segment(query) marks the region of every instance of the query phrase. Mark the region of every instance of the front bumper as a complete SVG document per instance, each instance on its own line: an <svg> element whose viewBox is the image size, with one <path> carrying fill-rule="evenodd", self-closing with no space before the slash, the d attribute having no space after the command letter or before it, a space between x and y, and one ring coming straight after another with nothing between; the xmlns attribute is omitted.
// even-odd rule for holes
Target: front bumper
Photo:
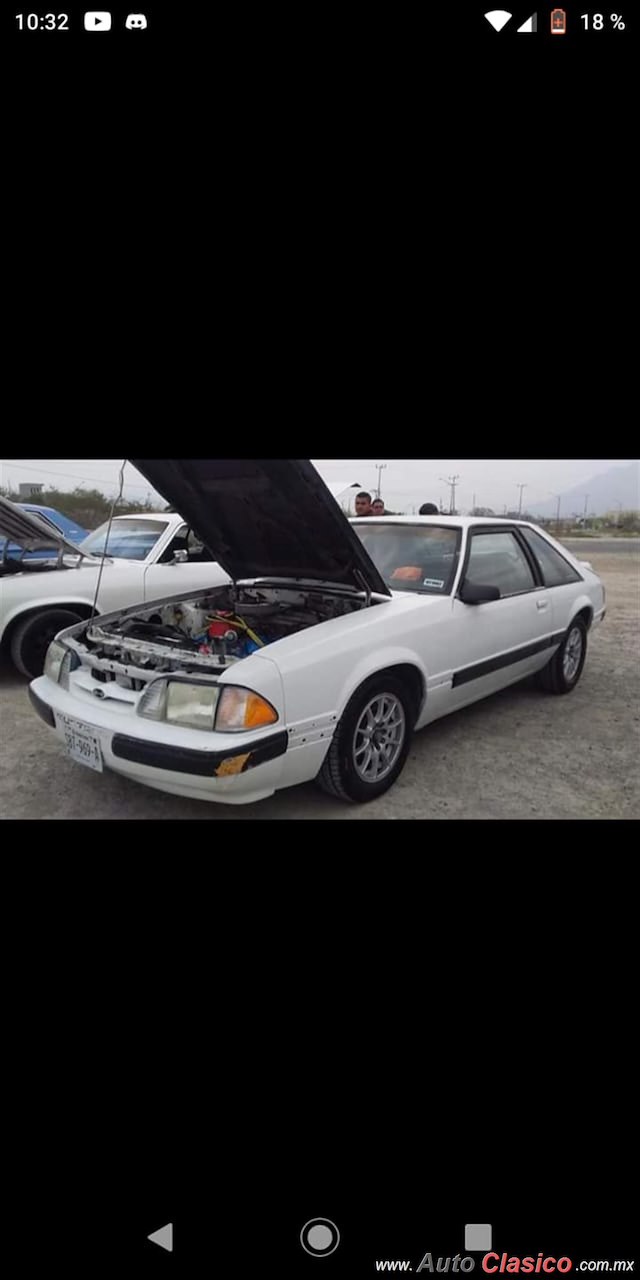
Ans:
<svg viewBox="0 0 640 1280"><path fill-rule="evenodd" d="M241 773L281 756L287 750L288 736L285 731L246 743L240 749L234 746L224 750L210 751L182 747L167 743L150 742L126 734L115 734L112 739L111 747L114 757L159 769L190 774L199 777L223 776L230 773Z"/></svg>
<svg viewBox="0 0 640 1280"><path fill-rule="evenodd" d="M264 733L216 734L205 735L200 731L169 726L137 717L126 704L96 704L90 699L78 698L56 684L45 675L30 684L29 695L34 709L64 743L64 730L59 717L65 715L84 723L99 740L102 759L105 767L146 785L176 794L233 804L251 803L272 794L280 786L288 744L288 732L283 729ZM204 736L207 747L193 746L194 740L199 743Z"/></svg>

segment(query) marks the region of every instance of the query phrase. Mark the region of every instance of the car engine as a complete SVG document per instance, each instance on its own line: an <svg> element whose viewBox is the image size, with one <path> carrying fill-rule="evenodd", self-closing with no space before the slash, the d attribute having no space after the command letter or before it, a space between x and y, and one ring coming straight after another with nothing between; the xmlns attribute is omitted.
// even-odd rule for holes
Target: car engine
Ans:
<svg viewBox="0 0 640 1280"><path fill-rule="evenodd" d="M209 594L192 599L153 603L142 609L129 610L110 623L95 619L87 626L78 650L90 656L94 677L101 668L115 676L126 674L132 688L141 687L151 675L162 672L203 670L220 671L286 636L365 607L366 601L362 595L310 589L301 590L273 587L217 587Z"/></svg>

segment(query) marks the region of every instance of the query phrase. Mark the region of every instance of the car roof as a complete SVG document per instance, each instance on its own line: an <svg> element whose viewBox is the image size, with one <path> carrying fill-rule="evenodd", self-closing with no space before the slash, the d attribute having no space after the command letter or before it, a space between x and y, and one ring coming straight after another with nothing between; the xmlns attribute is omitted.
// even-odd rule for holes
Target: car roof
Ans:
<svg viewBox="0 0 640 1280"><path fill-rule="evenodd" d="M140 520L156 520L160 519L182 524L186 523L181 516L176 513L168 512L145 512L143 513L131 513L118 516L114 516L114 521L119 520L133 519ZM15 504L23 509L35 512L43 512L51 514L63 516L69 523L78 525L78 522L71 517L65 516L54 508L28 503Z"/></svg>
<svg viewBox="0 0 640 1280"><path fill-rule="evenodd" d="M450 527L456 529L480 526L493 526L503 524L507 526L518 525L532 527L536 527L532 521L513 519L501 517L441 516L399 516L385 515L376 520L376 517L363 517L351 518L351 523L364 525L376 523L405 525Z"/></svg>
<svg viewBox="0 0 640 1280"><path fill-rule="evenodd" d="M183 524L187 522L177 513L167 512L145 512L143 513L131 513L118 516L114 516L114 522L117 520L126 520L133 519L142 521L147 520L156 520L160 519L169 522Z"/></svg>
<svg viewBox="0 0 640 1280"><path fill-rule="evenodd" d="M37 512L42 512L62 514L52 507L37 504L27 503L17 503L16 505L25 510Z"/></svg>

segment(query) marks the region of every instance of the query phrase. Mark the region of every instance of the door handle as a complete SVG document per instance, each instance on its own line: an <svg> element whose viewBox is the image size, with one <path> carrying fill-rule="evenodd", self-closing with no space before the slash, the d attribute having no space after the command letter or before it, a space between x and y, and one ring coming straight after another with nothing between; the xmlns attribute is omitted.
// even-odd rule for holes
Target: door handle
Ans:
<svg viewBox="0 0 640 1280"><path fill-rule="evenodd" d="M540 600L535 603L537 608L540 611L548 609L548 601L544 600Z"/></svg>

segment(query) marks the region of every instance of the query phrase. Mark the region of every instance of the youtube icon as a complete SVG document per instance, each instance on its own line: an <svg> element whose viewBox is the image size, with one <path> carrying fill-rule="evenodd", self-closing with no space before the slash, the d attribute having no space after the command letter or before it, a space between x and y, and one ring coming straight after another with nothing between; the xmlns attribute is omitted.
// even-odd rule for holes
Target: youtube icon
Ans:
<svg viewBox="0 0 640 1280"><path fill-rule="evenodd" d="M112 17L110 12L98 11L91 11L84 14L84 26L86 31L107 31L111 29L112 21Z"/></svg>

